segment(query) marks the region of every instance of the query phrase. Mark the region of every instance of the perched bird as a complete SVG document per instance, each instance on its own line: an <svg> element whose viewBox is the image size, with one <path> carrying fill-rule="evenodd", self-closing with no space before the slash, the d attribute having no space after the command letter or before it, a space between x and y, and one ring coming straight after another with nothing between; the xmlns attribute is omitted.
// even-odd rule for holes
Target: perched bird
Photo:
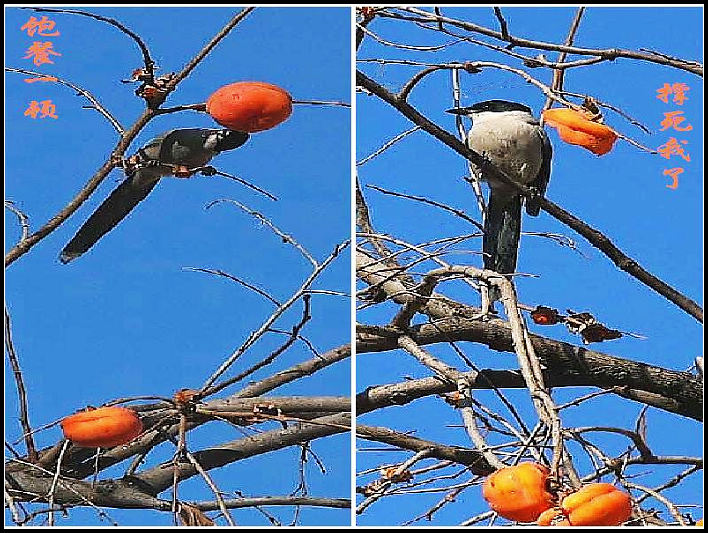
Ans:
<svg viewBox="0 0 708 533"><path fill-rule="evenodd" d="M488 100L468 107L451 109L447 112L470 117L472 125L466 142L470 148L484 157L513 180L535 189L539 198L544 195L550 176L552 148L548 137L529 107L519 103L500 100ZM516 267L521 225L522 196L511 186L487 176L477 167L474 173L489 185L490 191L484 227L483 246L485 268L503 274L512 274ZM540 209L538 202L531 199L526 204L526 213L537 217ZM489 291L493 301L499 298L497 291Z"/></svg>
<svg viewBox="0 0 708 533"><path fill-rule="evenodd" d="M151 140L132 157L128 159L127 177L98 208L81 227L77 233L61 252L60 261L65 264L80 256L88 250L105 234L118 224L140 202L145 199L161 178L173 174L189 176L188 169L203 167L218 153L236 148L244 144L249 138L248 133L223 129L211 129L189 128L168 131Z"/></svg>

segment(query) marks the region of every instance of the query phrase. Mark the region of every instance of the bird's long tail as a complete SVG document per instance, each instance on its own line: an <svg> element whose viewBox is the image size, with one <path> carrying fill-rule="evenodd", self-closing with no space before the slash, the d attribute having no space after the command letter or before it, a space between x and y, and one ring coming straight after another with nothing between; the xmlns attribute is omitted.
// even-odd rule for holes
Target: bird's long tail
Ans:
<svg viewBox="0 0 708 533"><path fill-rule="evenodd" d="M81 227L77 233L63 249L60 256L60 261L65 264L80 256L92 247L100 238L114 227L141 201L145 198L156 185L158 180L138 184L136 179L128 178L115 189Z"/></svg>
<svg viewBox="0 0 708 533"><path fill-rule="evenodd" d="M514 194L510 195L497 192L492 189L490 193L487 214L484 225L483 247L485 268L503 274L515 273L521 228L521 210L522 200L520 195ZM498 290L490 290L491 299L496 301L499 297Z"/></svg>

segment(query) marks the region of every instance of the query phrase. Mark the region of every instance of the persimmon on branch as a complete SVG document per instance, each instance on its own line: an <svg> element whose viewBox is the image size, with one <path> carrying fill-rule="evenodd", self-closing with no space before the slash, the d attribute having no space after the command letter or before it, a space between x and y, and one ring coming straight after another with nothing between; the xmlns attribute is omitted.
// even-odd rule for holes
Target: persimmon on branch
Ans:
<svg viewBox="0 0 708 533"><path fill-rule="evenodd" d="M194 458L202 469L209 470L248 457L261 454L303 442L349 430L349 398L327 398L255 397L282 385L318 371L347 357L349 353L347 345L277 373L245 388L230 397L203 402L189 418L187 428L191 430L209 421L222 420L252 424L273 419L266 414L270 411L277 412L276 420L296 416L299 425L263 433L193 453ZM174 439L179 433L176 409L164 403L136 406L146 427L150 428L139 438L128 445L106 450L96 461L94 450L86 448L70 448L64 455L61 467L62 474L53 493L55 503L68 506L93 505L121 508L142 508L169 511L172 503L155 497L173 483L173 470L162 465L136 474L132 466L124 480L111 479L94 483L79 480L131 457L136 457L135 467L160 442ZM38 464L19 458L6 464L6 475L10 483L9 493L15 501L36 501L35 494L48 494L51 482L43 473L56 466L58 443L55 447L40 451ZM199 474L197 468L193 463L179 464L178 478L182 480Z"/></svg>
<svg viewBox="0 0 708 533"><path fill-rule="evenodd" d="M169 488L172 484L173 471L165 465L159 465L126 478L104 480L93 483L62 476L54 491L54 502L64 505L84 505L88 502L94 505L116 508L138 508L171 511L171 502L157 498L157 494ZM299 427L267 431L247 438L216 446L194 454L200 465L207 470L219 467L232 462L326 436L349 431L350 427L349 412L317 418L307 422L302 422ZM15 461L6 470L6 477L9 484L8 491L15 501L37 501L37 494L49 494L53 479L45 475L49 470L27 462ZM181 463L179 469L179 479L183 480L198 474L192 463ZM40 497L39 501L47 501Z"/></svg>
<svg viewBox="0 0 708 533"><path fill-rule="evenodd" d="M440 394L460 410L476 448L445 451L450 448L442 444L423 440L385 428L371 428L360 423L356 429L360 438L379 442L417 454L389 468L401 468L421 454L441 461L440 468L450 468L452 464L477 465L481 459L488 465L497 465L496 446L488 446L483 439L474 440L475 422L484 406L476 402L471 421L465 418L461 390L493 389L499 393L506 388L528 388L528 382L512 371L479 370L459 372L426 353L415 354L419 346L444 343L454 346L457 341L481 342L496 350L515 351L509 326L504 321L491 318L481 322L479 309L461 304L432 291L432 276L454 272L448 267L435 274L422 275L421 283L409 284L404 276L417 259L404 266L396 262L397 251L377 258L361 247L357 256L359 278L370 286L376 286L384 293L378 301L389 300L402 306L388 326L368 326L361 324L357 327L357 354L389 351L404 347L433 372L435 377L371 387L357 395L357 415L393 406L403 406L417 399ZM695 376L614 357L533 335L530 339L535 349L535 356L543 363L545 388L587 385L606 388L608 392L700 420L702 416L702 384ZM406 487L422 487L444 477L425 479L422 473L428 470L423 466L414 474L407 471L397 484L381 477L357 489L368 497L356 510L360 513L383 496L405 493ZM640 442L639 455L621 458L622 465L688 465L692 474L702 467L701 458L660 455L651 452L638 433L613 427L612 432L624 435L634 442ZM562 428L563 441L577 441L590 450L599 449L583 434L600 428ZM544 435L535 436L536 428L505 444L533 451ZM621 459L607 457L603 468L576 481L580 485L602 475L612 474L611 464ZM359 225L375 232L362 194L358 207ZM412 310L429 316L430 323L410 327L409 322ZM480 482L472 480L449 487L449 494L456 494ZM641 511L635 520L639 523L667 524ZM361 235L370 241L383 239L401 245L398 239L374 233ZM593 393L556 409L573 407L602 393ZM488 414L516 434L515 429L494 413ZM478 475L486 475L494 469L488 466L488 471L471 470ZM452 500L445 497L431 512ZM414 343L414 347L402 346L402 339ZM485 514L467 522L490 518ZM659 493L667 487L647 490ZM682 387L685 394L675 392Z"/></svg>

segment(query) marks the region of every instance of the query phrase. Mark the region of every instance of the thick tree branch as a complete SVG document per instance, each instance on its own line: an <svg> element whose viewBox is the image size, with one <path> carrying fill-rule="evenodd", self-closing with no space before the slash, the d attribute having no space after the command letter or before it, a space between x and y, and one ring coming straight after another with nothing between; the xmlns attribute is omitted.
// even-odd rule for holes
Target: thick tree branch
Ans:
<svg viewBox="0 0 708 533"><path fill-rule="evenodd" d="M350 413L340 413L333 415L329 415L283 429L269 431L222 444L209 449L194 452L195 457L206 471L250 457L273 451L319 438L349 431L351 422ZM140 482L150 487L152 493L158 494L171 486L173 474L171 469L160 465L135 475ZM196 475L197 471L191 463L181 463L178 467L178 479L183 480Z"/></svg>
<svg viewBox="0 0 708 533"><path fill-rule="evenodd" d="M530 338L536 354L546 367L546 371L558 379L564 378L604 388L624 387L628 389L650 393L643 399L636 393L632 399L646 402L693 419L702 420L702 382L688 372L680 372L617 357L532 334ZM499 319L483 321L462 317L450 317L427 324L411 327L407 333L420 345L465 341L484 344L494 351L514 352L510 329L507 323ZM360 328L357 334L357 354L397 350L400 331L378 327L374 330ZM665 401L658 403L658 397L663 397Z"/></svg>
<svg viewBox="0 0 708 533"><path fill-rule="evenodd" d="M270 496L266 497L247 497L236 499L225 499L224 503L228 509L235 509L251 507L272 506L300 506L323 507L346 509L351 508L351 500L344 498L330 498L314 497L292 496ZM193 505L203 511L210 511L218 509L217 502L198 502Z"/></svg>

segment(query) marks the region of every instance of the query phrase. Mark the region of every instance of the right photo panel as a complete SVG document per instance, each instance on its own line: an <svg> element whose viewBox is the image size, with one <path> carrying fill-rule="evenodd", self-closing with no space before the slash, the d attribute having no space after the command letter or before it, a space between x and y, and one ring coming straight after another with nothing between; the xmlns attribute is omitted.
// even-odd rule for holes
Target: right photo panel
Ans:
<svg viewBox="0 0 708 533"><path fill-rule="evenodd" d="M703 51L703 7L357 7L355 21L356 71L356 498L353 503L357 526L702 526L703 510Z"/></svg>

